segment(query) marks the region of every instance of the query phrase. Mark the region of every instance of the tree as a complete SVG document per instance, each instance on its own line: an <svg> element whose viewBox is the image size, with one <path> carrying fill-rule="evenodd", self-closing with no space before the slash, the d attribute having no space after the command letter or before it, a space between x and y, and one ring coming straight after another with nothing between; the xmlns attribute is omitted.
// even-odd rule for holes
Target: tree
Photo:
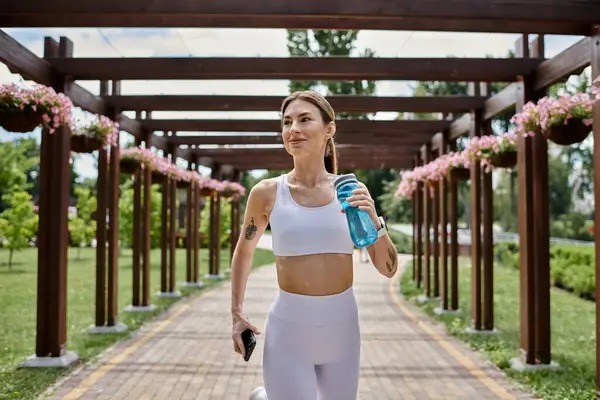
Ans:
<svg viewBox="0 0 600 400"><path fill-rule="evenodd" d="M132 181L130 180L121 186L121 195L119 199L119 238L122 247L132 247L133 223L133 192ZM150 232L151 248L156 248L160 247L161 239L162 197L161 193L159 190L159 185L151 185L151 192Z"/></svg>
<svg viewBox="0 0 600 400"><path fill-rule="evenodd" d="M375 53L370 49L365 49L359 53L355 45L359 30L288 30L288 49L291 56L320 57L332 57L339 56L346 57L355 55L359 57L374 57ZM376 81L290 81L290 93L299 90L317 90L326 95L350 95L371 96L375 94L376 88ZM340 174L352 172L356 174L357 178L367 186L374 200L377 211L381 214L381 206L379 197L383 192L383 185L387 182L397 178L397 172L386 169L384 170L339 170ZM356 113L338 112L337 119L372 119L374 114L367 113ZM342 150L338 157L345 157Z"/></svg>
<svg viewBox="0 0 600 400"><path fill-rule="evenodd" d="M77 259L80 259L81 248L90 245L92 240L96 235L96 222L92 217L92 215L97 208L97 202L96 197L92 195L92 191L88 188L84 187L76 187L74 190L77 197L77 213L70 215L69 222L69 229L71 242L75 244L78 248Z"/></svg>
<svg viewBox="0 0 600 400"><path fill-rule="evenodd" d="M33 204L31 201L31 195L24 191L17 191L12 193L4 194L3 201L10 206L0 214L0 233L4 240L4 246L9 249L9 256L8 265L10 270L12 270L12 262L14 251L18 251L28 246L30 241L37 231L38 218L35 213Z"/></svg>
<svg viewBox="0 0 600 400"><path fill-rule="evenodd" d="M39 170L39 148L34 139L22 139L13 141L5 142L0 142L0 195L6 194L16 191L26 191L32 187L31 180L34 178L30 176L31 171ZM0 205L0 211L9 205L3 202Z"/></svg>

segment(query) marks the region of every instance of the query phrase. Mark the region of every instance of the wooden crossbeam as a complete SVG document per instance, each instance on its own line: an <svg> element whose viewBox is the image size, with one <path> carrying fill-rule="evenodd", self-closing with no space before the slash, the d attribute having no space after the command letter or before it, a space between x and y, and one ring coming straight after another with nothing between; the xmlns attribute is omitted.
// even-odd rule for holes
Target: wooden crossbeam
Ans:
<svg viewBox="0 0 600 400"><path fill-rule="evenodd" d="M145 120L141 121L145 128L155 131L171 131L182 132L186 131L197 132L265 132L276 133L281 132L281 120L270 119L266 120L249 120L233 119L229 120L209 119L194 120L190 119L170 120L164 120ZM336 120L337 131L339 135L350 132L367 134L372 133L394 133L398 134L409 133L413 134L424 133L434 133L448 127L452 121L438 120Z"/></svg>
<svg viewBox="0 0 600 400"><path fill-rule="evenodd" d="M123 110L185 111L279 111L285 96L255 96L233 95L130 95L126 96L103 96L104 102ZM376 111L427 113L427 112L454 113L464 112L480 106L485 101L485 97L478 96L416 97L352 96L332 96L326 98L337 112L378 112Z"/></svg>
<svg viewBox="0 0 600 400"><path fill-rule="evenodd" d="M488 0L483 7L481 0L425 1L415 2L411 0L382 0L375 2L368 0L334 0L328 1L308 0L300 4L289 1L271 2L267 0L244 2L237 0L223 0L219 2L192 2L184 0L157 0L150 3L143 0L89 2L83 3L72 0L57 0L45 5L33 0L4 3L0 16L0 26L11 27L189 27L315 29L359 29L441 31L468 31L521 33L588 34L590 26L600 20L600 14L596 3L592 1L564 0L520 0L507 4L505 0Z"/></svg>
<svg viewBox="0 0 600 400"><path fill-rule="evenodd" d="M513 82L518 75L525 75L534 71L543 60L539 59L505 58L402 58L324 57L318 58L308 57L250 58L246 57L226 58L153 58L78 58L66 59L56 58L49 60L59 73L72 76L78 80L115 79L119 80L226 79L284 79L307 80L434 80L448 81Z"/></svg>
<svg viewBox="0 0 600 400"><path fill-rule="evenodd" d="M177 145L192 145L196 146L205 145L268 145L283 144L283 140L281 135L204 135L200 136L180 136L170 137L169 141ZM336 144L354 144L371 145L375 142L384 143L388 145L415 144L419 144L423 142L425 134L409 135L385 134L364 134L342 133L335 137Z"/></svg>

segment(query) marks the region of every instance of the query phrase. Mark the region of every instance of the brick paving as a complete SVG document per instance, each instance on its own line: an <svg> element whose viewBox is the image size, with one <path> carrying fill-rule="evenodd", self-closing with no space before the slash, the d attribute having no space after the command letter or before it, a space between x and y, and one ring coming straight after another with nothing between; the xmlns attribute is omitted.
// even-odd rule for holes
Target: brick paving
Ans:
<svg viewBox="0 0 600 400"><path fill-rule="evenodd" d="M157 400L195 399L200 400L245 400L254 387L262 385L261 361L262 357L262 336L258 340L258 345L250 362L246 363L233 353L230 335L229 282L206 292L199 297L183 300L157 321L107 352L98 363L82 369L65 380L49 398L53 400L63 399L100 400L138 399ZM355 267L355 292L358 300L362 335L362 356L360 390L360 400L445 399L523 399L532 397L511 389L502 374L464 346L446 335L440 327L430 324L427 318L405 303L399 308L392 298L388 280L376 273L371 265L356 262ZM254 271L249 278L245 307L249 318L260 327L264 327L269 306L276 293L276 274L274 266L267 266ZM401 263L407 260L406 256L400 256Z"/></svg>

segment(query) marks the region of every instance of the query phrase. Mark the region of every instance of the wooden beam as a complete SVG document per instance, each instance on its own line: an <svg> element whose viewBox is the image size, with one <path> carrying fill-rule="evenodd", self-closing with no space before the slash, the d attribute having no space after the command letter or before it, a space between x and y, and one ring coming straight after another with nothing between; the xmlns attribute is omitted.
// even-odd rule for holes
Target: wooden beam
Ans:
<svg viewBox="0 0 600 400"><path fill-rule="evenodd" d="M11 27L187 27L317 29L373 29L396 30L506 32L514 33L529 32L535 33L542 32L560 34L588 34L590 25L600 20L600 15L595 3L573 0L519 0L507 5L506 0L488 0L484 8L479 0L432 1L416 2L409 0L383 1L355 0L350 2L339 0L328 1L308 0L301 5L288 2L257 1L246 3L239 0L225 0L221 2L191 2L184 0L159 0L148 3L142 0L121 1L111 0L81 4L68 0L58 0L49 4L41 4L33 0L25 0L4 5L0 15L0 26Z"/></svg>
<svg viewBox="0 0 600 400"><path fill-rule="evenodd" d="M264 120L251 120L233 119L229 120L209 119L200 119L196 120L190 119L154 120L150 119L141 121L145 128L155 131L171 131L182 132L186 131L199 132L264 132L277 133L281 132L281 120L270 119ZM434 133L445 129L450 125L452 121L433 120L337 120L336 124L338 137L350 132L363 134L380 133L394 133L399 135L404 134Z"/></svg>
<svg viewBox="0 0 600 400"><path fill-rule="evenodd" d="M104 96L103 98L106 103L122 110L186 111L279 111L285 96L256 96L234 95L130 95L126 96ZM424 113L429 112L444 112L451 113L464 112L481 106L486 97L462 96L428 97L430 96L414 97L353 96L332 96L326 98L337 112L375 112L379 111Z"/></svg>
<svg viewBox="0 0 600 400"><path fill-rule="evenodd" d="M169 138L169 142L179 145L197 146L206 145L266 145L283 144L283 140L281 135L203 135L201 136L177 136ZM336 144L359 144L367 146L379 143L384 143L390 145L415 144L420 144L426 139L425 134L414 135L414 136L390 134L365 134L346 133L338 135L335 139Z"/></svg>
<svg viewBox="0 0 600 400"><path fill-rule="evenodd" d="M361 160L340 160L338 163L338 169L406 169L411 167L404 160L385 160L381 161ZM255 160L251 162L237 163L230 163L236 168L240 170L267 169L293 169L293 164L292 160L285 162L263 161L259 160Z"/></svg>
<svg viewBox="0 0 600 400"><path fill-rule="evenodd" d="M454 140L459 137L469 133L472 126L472 122L473 118L472 118L471 114L465 114L460 118L456 120L450 125L449 130L449 139Z"/></svg>
<svg viewBox="0 0 600 400"><path fill-rule="evenodd" d="M417 80L470 81L489 82L493 81L512 82L520 75L526 75L532 73L543 59L501 58L385 58L349 57L291 57L269 58L244 57L228 58L153 58L81 58L67 59L55 58L50 61L59 73L72 76L78 80L116 79L120 80L227 79L283 79L306 80Z"/></svg>
<svg viewBox="0 0 600 400"><path fill-rule="evenodd" d="M553 58L542 62L536 70L534 85L533 89L537 91L546 89L553 84L566 79L573 74L579 74L590 64L591 58L591 38L585 38L557 55ZM486 100L484 106L484 119L487 120L492 118L496 115L509 108L515 106L515 99L517 98L519 90L523 90L519 83L515 82L508 86L500 92Z"/></svg>
<svg viewBox="0 0 600 400"><path fill-rule="evenodd" d="M537 91L544 90L555 83L563 80L574 74L579 74L590 64L591 58L591 38L587 37L578 42L564 51L560 53L553 58L542 62L537 69L535 77L533 89Z"/></svg>

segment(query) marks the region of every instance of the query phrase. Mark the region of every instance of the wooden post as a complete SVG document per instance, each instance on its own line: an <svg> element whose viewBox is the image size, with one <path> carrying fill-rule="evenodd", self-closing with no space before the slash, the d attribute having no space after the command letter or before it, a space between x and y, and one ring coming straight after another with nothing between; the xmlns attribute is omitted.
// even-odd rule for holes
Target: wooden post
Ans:
<svg viewBox="0 0 600 400"><path fill-rule="evenodd" d="M42 133L40 164L40 194L39 203L37 305L37 323L35 355L28 358L22 366L28 367L66 367L77 361L78 354L66 351L67 333L67 323L66 319L67 299L68 206L69 200L71 132L68 126L63 126L51 135L45 127ZM44 44L44 58L73 56L73 43L65 37L60 37L60 44L46 36ZM56 76L52 86L58 92L64 92L68 97L71 80L62 76Z"/></svg>
<svg viewBox="0 0 600 400"><path fill-rule="evenodd" d="M209 278L221 278L220 271L220 195L217 193L210 198L210 228L209 251L209 258L210 262L209 267ZM210 178L220 180L221 178L221 165L216 162L213 166Z"/></svg>
<svg viewBox="0 0 600 400"><path fill-rule="evenodd" d="M428 189L432 191L431 206L433 239L432 242L432 259L433 263L432 265L433 273L432 280L433 278L432 287L432 298L439 298L439 230L439 187L437 187Z"/></svg>
<svg viewBox="0 0 600 400"><path fill-rule="evenodd" d="M201 200L200 193L200 186L195 186L193 199L194 211L194 217L192 229L193 231L193 281L197 287L201 287L205 284L199 280L199 256L200 240L199 236L200 218L200 211L201 213L200 204ZM195 170L198 165L198 156L195 154L193 159L194 165Z"/></svg>
<svg viewBox="0 0 600 400"><path fill-rule="evenodd" d="M109 188L108 195L108 215L109 219L108 234L108 265L107 288L107 327L109 332L116 332L126 330L127 326L118 321L118 284L119 262L119 205L120 165L120 148L119 139L120 133L117 133L117 144L110 146L110 156L108 183ZM120 94L120 82L112 81L112 94L116 95ZM109 108L106 114L115 121L118 114L118 110Z"/></svg>
<svg viewBox="0 0 600 400"><path fill-rule="evenodd" d="M176 280L176 248L177 220L177 181L173 179L170 183L169 204L169 268L168 291L172 297L179 297L181 294L175 290ZM177 156L177 147L172 144L170 149L171 157L171 162L175 165Z"/></svg>
<svg viewBox="0 0 600 400"><path fill-rule="evenodd" d="M422 272L423 240L422 234L423 230L423 197L422 184L418 182L414 197L415 195L416 207L416 241L417 249L416 282L417 288L421 288L423 276ZM420 157L418 155L417 165L421 165Z"/></svg>
<svg viewBox="0 0 600 400"><path fill-rule="evenodd" d="M142 305L144 307L149 307L151 303L150 298L150 239L150 228L151 200L152 172L149 168L145 168L143 172L143 185L142 230ZM146 149L151 149L151 141L152 133L144 129L143 134ZM149 111L145 116L149 119Z"/></svg>
<svg viewBox="0 0 600 400"><path fill-rule="evenodd" d="M133 217L132 240L132 251L133 255L132 264L132 305L125 310L131 311L139 309L141 306L140 296L141 276L141 228L141 190L142 172L139 168L133 175L134 182L133 185ZM140 138L136 138L135 143L136 147L140 147L141 142Z"/></svg>
<svg viewBox="0 0 600 400"><path fill-rule="evenodd" d="M194 208L193 201L195 186L191 181L189 185L186 189L186 200L187 204L186 209L186 278L185 283L192 283L193 267L193 243L192 245L193 237L193 230ZM194 166L191 157L188 161L188 171L194 171Z"/></svg>
<svg viewBox="0 0 600 400"><path fill-rule="evenodd" d="M600 398L600 234L596 233L594 234L595 245L596 281L596 378L597 398ZM600 117L600 101L596 101L593 107L594 156L594 194L595 204L600 204L600 156ZM592 30L591 53L591 73L592 81L600 77L600 25L595 25ZM595 221L595 226L600 226L600 213L596 212L594 217Z"/></svg>
<svg viewBox="0 0 600 400"><path fill-rule="evenodd" d="M168 220L169 207L170 181L171 179L169 175L164 175L162 182L161 194L162 198L161 205L161 272L160 293L167 293L168 281L168 259L169 245L168 236L169 238L168 230L169 218ZM165 152L164 156L168 157L169 153Z"/></svg>
<svg viewBox="0 0 600 400"><path fill-rule="evenodd" d="M424 227L423 236L424 234L425 248L425 269L424 273L425 299L429 299L431 296L431 234L430 230L431 228L431 203L430 188L428 184L423 184L422 187L423 205ZM431 147L430 143L427 143L422 150L422 159L424 164L431 162Z"/></svg>
<svg viewBox="0 0 600 400"><path fill-rule="evenodd" d="M441 301L440 305L442 311L448 311L448 230L447 226L448 222L448 199L447 190L448 184L447 180L441 180L439 184L439 199L440 231L440 248L439 246L441 263ZM442 141L439 151L441 156L448 153L448 131L443 132Z"/></svg>
<svg viewBox="0 0 600 400"><path fill-rule="evenodd" d="M491 171L482 171L483 195L482 205L483 219L483 236L482 240L483 260L483 320L483 330L490 331L494 330L494 303L493 299L494 291L494 273L493 250L493 198L492 175Z"/></svg>
<svg viewBox="0 0 600 400"><path fill-rule="evenodd" d="M231 253L231 258L232 260L240 233L240 198L236 198L231 200L231 233L230 237ZM235 170L231 181L235 182L240 183L241 179L241 174L239 170Z"/></svg>
<svg viewBox="0 0 600 400"><path fill-rule="evenodd" d="M96 213L96 239L97 243L96 248L96 302L95 327L101 327L105 326L107 318L106 311L106 271L107 273L106 259L107 225L106 227L107 211L108 189L108 156L107 149L104 147L98 150L98 173L96 189L97 202ZM108 95L108 82L103 80L100 84L100 95Z"/></svg>
<svg viewBox="0 0 600 400"><path fill-rule="evenodd" d="M550 340L550 304L549 245L548 173L547 142L543 135L536 135L532 137L519 137L518 169L519 195L519 256L521 303L521 345L523 359L512 360L512 366L519 369L521 363L551 365ZM526 102L538 100L543 94L532 89L535 77L532 75L519 78L520 85L517 94L516 112L521 110ZM528 57L530 53L526 34L517 49L517 56ZM539 40L533 50L534 56L543 56L543 40Z"/></svg>
<svg viewBox="0 0 600 400"><path fill-rule="evenodd" d="M417 197L415 192L412 198L411 204L412 208L412 268L412 280L416 282L417 280L417 257L418 259L417 250ZM412 164L413 170L417 167L418 163L417 159L413 157L413 162Z"/></svg>
<svg viewBox="0 0 600 400"><path fill-rule="evenodd" d="M481 302L482 298L481 277L481 259L482 255L481 248L481 168L479 163L472 163L470 168L471 198L471 219L470 223L471 233L471 283L472 287L471 294L471 328L477 331L481 330L482 326L482 317ZM470 137L477 137L481 136L483 125L483 111L480 109L472 111L473 125L471 128ZM481 95L480 83L471 83L469 89L470 95Z"/></svg>

